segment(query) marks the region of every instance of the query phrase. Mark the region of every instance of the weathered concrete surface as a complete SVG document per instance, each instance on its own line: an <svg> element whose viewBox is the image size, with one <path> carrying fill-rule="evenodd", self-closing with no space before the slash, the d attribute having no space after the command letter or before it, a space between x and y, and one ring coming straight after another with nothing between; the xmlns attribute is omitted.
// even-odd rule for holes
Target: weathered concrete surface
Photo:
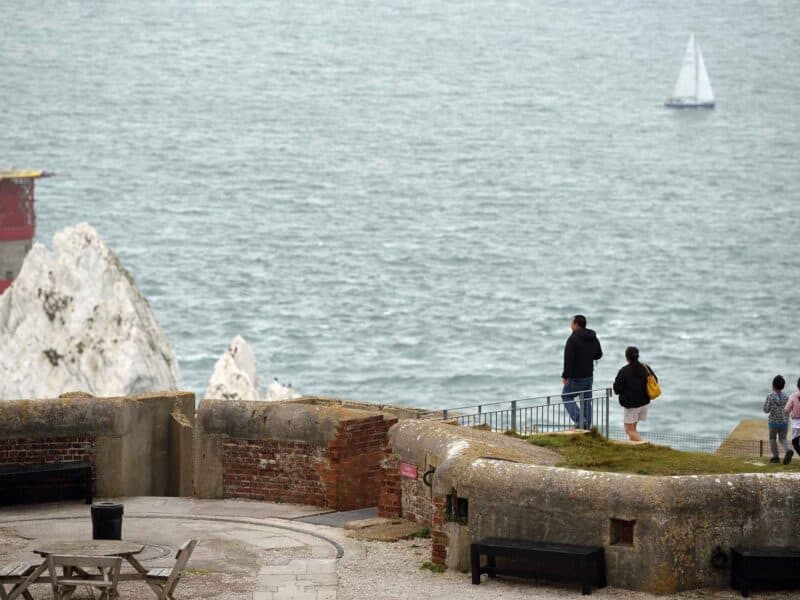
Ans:
<svg viewBox="0 0 800 600"><path fill-rule="evenodd" d="M755 457L765 456L770 454L767 430L767 423L766 419L752 419L750 420L742 420L730 433L717 450L717 454L724 455L728 455L741 456L749 454Z"/></svg>
<svg viewBox="0 0 800 600"><path fill-rule="evenodd" d="M545 449L520 447L524 443L494 434L434 423L402 421L390 430L391 447L400 460L436 468L432 478L432 495L441 497L450 494L468 500L468 524L445 523L444 531L447 535L447 566L465 569L469 541L492 536L605 546L609 583L613 586L656 593L725 585L728 573L711 569L711 554L718 545L726 552L736 544L781 546L795 543L786 524L800 520L800 473L665 477L650 477L549 467L558 459ZM633 523L633 543L627 544L614 538L612 519Z"/></svg>
<svg viewBox="0 0 800 600"><path fill-rule="evenodd" d="M434 495L444 495L454 488L460 492L469 488L472 476L469 472L469 467L475 460L483 457L496 459L499 464L503 462L529 464L554 465L561 460L560 455L548 449L532 445L522 440L488 431L461 427L437 421L403 420L393 427L389 434L393 452L406 462L413 463L423 472L431 468L437 469L432 480Z"/></svg>
<svg viewBox="0 0 800 600"><path fill-rule="evenodd" d="M166 495L181 487L173 479L171 465L182 462L188 470L174 476L183 477L185 491L187 479L191 480L193 463L173 454L178 451L192 457L191 431L194 420L194 394L182 392L164 392L127 397L109 398L94 398L85 394L66 394L59 398L46 400L10 400L0 402L0 440L95 438L95 473L97 494L103 496L130 494L151 494ZM183 444L172 445L170 423L172 413L179 413L189 431L183 433Z"/></svg>

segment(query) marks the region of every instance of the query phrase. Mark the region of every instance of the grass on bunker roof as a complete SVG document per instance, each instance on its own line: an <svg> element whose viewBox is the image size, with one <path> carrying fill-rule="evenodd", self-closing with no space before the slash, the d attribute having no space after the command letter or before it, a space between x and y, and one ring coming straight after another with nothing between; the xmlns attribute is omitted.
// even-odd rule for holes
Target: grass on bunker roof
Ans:
<svg viewBox="0 0 800 600"><path fill-rule="evenodd" d="M560 454L564 458L557 466L601 471L653 475L686 475L751 473L800 472L800 457L796 456L789 465L769 463L769 457L731 457L705 453L680 451L667 447L648 443L640 444L629 444L610 441L593 429L590 433L560 434L538 434L525 438L531 444L549 448Z"/></svg>

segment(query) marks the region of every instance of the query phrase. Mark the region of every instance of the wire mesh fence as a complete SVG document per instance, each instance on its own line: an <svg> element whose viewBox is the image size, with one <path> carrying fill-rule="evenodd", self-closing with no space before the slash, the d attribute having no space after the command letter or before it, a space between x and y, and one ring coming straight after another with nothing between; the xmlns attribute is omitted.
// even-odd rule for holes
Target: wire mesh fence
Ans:
<svg viewBox="0 0 800 600"><path fill-rule="evenodd" d="M718 454L722 456L739 457L749 457L758 458L771 456L769 441L765 439L757 440L735 439L719 436L700 436L670 433L641 431L640 433L644 441L667 446L677 450ZM622 440L629 439L622 428L611 428L608 435L609 439Z"/></svg>

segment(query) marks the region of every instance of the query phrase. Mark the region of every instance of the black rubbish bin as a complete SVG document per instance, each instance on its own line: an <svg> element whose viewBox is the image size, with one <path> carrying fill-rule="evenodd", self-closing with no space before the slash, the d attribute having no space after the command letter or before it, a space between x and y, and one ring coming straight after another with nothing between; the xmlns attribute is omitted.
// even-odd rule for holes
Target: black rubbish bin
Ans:
<svg viewBox="0 0 800 600"><path fill-rule="evenodd" d="M91 511L93 535L93 539L98 540L121 540L122 523L123 515L123 505L118 503L104 501L92 504Z"/></svg>

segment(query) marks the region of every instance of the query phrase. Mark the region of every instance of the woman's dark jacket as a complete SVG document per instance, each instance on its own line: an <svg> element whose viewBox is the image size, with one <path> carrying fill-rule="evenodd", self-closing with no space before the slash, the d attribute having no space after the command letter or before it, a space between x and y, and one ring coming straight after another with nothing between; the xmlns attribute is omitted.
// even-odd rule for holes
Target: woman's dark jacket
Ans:
<svg viewBox="0 0 800 600"><path fill-rule="evenodd" d="M614 391L618 396L619 404L626 408L637 408L649 404L650 400L647 391L646 381L647 375L646 368L640 363L635 365L629 364L620 369L613 384Z"/></svg>

